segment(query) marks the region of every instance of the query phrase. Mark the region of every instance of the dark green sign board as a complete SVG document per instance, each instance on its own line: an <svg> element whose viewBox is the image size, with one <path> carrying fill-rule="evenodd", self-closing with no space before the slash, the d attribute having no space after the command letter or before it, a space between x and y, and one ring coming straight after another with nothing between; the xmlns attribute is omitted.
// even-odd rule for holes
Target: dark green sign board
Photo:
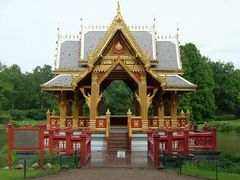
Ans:
<svg viewBox="0 0 240 180"><path fill-rule="evenodd" d="M14 133L14 148L19 148L23 147L30 148L38 148L39 146L38 138L39 134L39 131L35 130L15 130Z"/></svg>

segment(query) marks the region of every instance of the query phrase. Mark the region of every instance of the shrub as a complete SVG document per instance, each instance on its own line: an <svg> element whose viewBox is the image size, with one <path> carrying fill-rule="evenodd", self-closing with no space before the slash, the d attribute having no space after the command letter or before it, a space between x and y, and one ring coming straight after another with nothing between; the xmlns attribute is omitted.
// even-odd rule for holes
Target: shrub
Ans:
<svg viewBox="0 0 240 180"><path fill-rule="evenodd" d="M224 123L218 123L217 128L219 129L217 130L224 133L228 133L234 130L234 128L231 124L227 122L222 122Z"/></svg>
<svg viewBox="0 0 240 180"><path fill-rule="evenodd" d="M235 127L235 131L236 133L240 133L240 126L239 125Z"/></svg>
<svg viewBox="0 0 240 180"><path fill-rule="evenodd" d="M216 121L222 121L235 120L236 118L237 117L233 114L224 114L226 115L216 116Z"/></svg>
<svg viewBox="0 0 240 180"><path fill-rule="evenodd" d="M22 110L9 110L9 112L13 120L23 120L25 117L25 112Z"/></svg>
<svg viewBox="0 0 240 180"><path fill-rule="evenodd" d="M46 114L45 113L47 112L36 109L30 109L32 110L27 110L26 113L26 118L37 120L42 120L46 119Z"/></svg>
<svg viewBox="0 0 240 180"><path fill-rule="evenodd" d="M9 121L10 120L12 119L11 115L7 112L0 112L0 124L7 124Z"/></svg>

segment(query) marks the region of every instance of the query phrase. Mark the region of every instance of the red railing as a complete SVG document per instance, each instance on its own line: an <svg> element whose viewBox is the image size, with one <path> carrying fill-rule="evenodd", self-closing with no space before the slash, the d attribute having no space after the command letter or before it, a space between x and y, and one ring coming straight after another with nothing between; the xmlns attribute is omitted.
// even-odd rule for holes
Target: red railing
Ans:
<svg viewBox="0 0 240 180"><path fill-rule="evenodd" d="M76 121L77 121L77 127L75 128L80 129L88 128L90 123L89 121L89 117L81 116L80 115ZM54 128L59 128L60 126L60 118L59 116L51 115L53 116L49 116L49 129ZM65 122L64 121L65 128L73 128L74 120L72 116L67 116Z"/></svg>
<svg viewBox="0 0 240 180"><path fill-rule="evenodd" d="M142 128L142 120L141 116L132 116L131 119L131 125L132 129L138 129Z"/></svg>
<svg viewBox="0 0 240 180"><path fill-rule="evenodd" d="M90 121L89 122L89 117L81 116L78 118L78 128L81 129L89 127Z"/></svg>
<svg viewBox="0 0 240 180"><path fill-rule="evenodd" d="M105 129L107 125L107 120L106 116L97 116L96 119L96 128L103 129L104 128Z"/></svg>
<svg viewBox="0 0 240 180"><path fill-rule="evenodd" d="M44 150L48 150L50 154L51 153L56 152L62 152L66 154L67 155L73 155L75 151L80 151L80 164L82 165L86 165L87 161L91 155L91 133L93 133L89 130L83 130L80 135L74 135L73 133L73 129L69 128L65 130L60 130L60 128L56 128L46 129L46 125L42 124L41 123L39 127L30 127L32 126L27 127L13 128L12 124L9 123L8 128L9 137L8 160L9 164L9 168L11 168L12 164L11 158L11 154L13 150L20 151L40 151L40 156L43 161L43 149ZM14 134L16 131L27 132L31 132L35 131L38 132L38 143L36 146L30 147L24 147L20 144L21 145L15 145L16 141L17 140L14 141ZM43 162L42 160L41 163L41 167L43 167Z"/></svg>
<svg viewBox="0 0 240 180"><path fill-rule="evenodd" d="M60 152L65 152L67 156L68 155L72 155L76 150L80 150L80 161L81 165L85 165L88 159L91 155L91 133L92 132L83 130L81 134L79 136L73 135L73 129L69 129L60 132L55 130L56 129L49 129L48 132L45 132L44 137L44 144L45 150L49 150L51 152L55 151Z"/></svg>
<svg viewBox="0 0 240 180"><path fill-rule="evenodd" d="M153 117L149 117L148 120L148 127L153 128L158 128L159 127L158 120L158 116L151 116Z"/></svg>
<svg viewBox="0 0 240 180"><path fill-rule="evenodd" d="M59 128L60 126L60 118L58 117L51 117L50 120L50 128Z"/></svg>
<svg viewBox="0 0 240 180"><path fill-rule="evenodd" d="M164 131L164 135L160 135L158 131L157 130L148 132L148 156L151 158L155 165L159 165L159 153L163 152L163 151L168 155L172 155L174 151L174 153L182 153L186 155L187 155L192 152L197 151L216 151L217 147L216 140L216 128L214 127L209 131L198 132L187 129L183 129L180 133L180 131L173 132L173 130L166 130Z"/></svg>

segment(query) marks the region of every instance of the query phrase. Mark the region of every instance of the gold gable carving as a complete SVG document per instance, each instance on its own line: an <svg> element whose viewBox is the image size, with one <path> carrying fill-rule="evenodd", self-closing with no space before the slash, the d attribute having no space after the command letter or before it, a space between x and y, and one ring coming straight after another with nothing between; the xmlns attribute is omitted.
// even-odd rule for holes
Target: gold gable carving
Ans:
<svg viewBox="0 0 240 180"><path fill-rule="evenodd" d="M130 45L134 52L136 57L137 57L141 60L145 67L149 67L150 65L150 60L149 55L148 53L144 53L139 46L133 36L129 30L122 17L119 10L118 12L117 10L117 14L114 19L112 23L97 46L96 50L92 53L89 56L88 61L88 65L89 67L93 67L97 60L102 56L105 49L114 37L117 32L120 31L121 31L128 43ZM120 48L121 44L119 41L120 45L116 44L117 48L121 49Z"/></svg>

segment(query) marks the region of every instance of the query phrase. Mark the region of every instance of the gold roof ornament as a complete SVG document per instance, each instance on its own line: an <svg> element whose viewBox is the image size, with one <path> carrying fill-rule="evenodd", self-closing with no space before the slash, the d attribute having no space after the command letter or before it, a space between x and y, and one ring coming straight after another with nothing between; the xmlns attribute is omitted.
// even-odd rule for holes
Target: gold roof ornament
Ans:
<svg viewBox="0 0 240 180"><path fill-rule="evenodd" d="M120 4L118 0L117 5L117 15L120 15L121 14L120 9Z"/></svg>
<svg viewBox="0 0 240 180"><path fill-rule="evenodd" d="M103 37L100 41L92 55L88 57L88 66L94 66L94 65L102 53L108 45L118 30L120 30L126 39L129 44L133 49L134 50L137 57L139 57L144 65L150 65L150 60L148 55L143 52L136 41L123 19L120 12L120 6L118 2L117 13L111 24L108 28Z"/></svg>

